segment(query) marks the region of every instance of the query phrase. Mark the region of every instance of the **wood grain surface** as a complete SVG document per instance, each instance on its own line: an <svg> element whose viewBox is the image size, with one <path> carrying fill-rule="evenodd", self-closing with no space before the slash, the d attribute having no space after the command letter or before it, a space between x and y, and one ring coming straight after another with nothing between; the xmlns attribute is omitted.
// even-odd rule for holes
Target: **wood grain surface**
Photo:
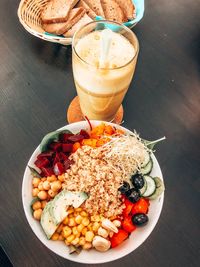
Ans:
<svg viewBox="0 0 200 267"><path fill-rule="evenodd" d="M166 136L168 140L159 146L156 154L163 172L166 188L164 206L159 222L149 238L137 250L125 257L112 263L105 264L105 266L166 267L200 267L200 233L199 226L200 218L199 205L200 183L200 11L200 0L194 0L148 0L145 5L146 10L144 18L134 29L140 43L140 52L137 66L133 81L123 103L124 111L124 126L132 130L136 129L145 138L151 139ZM72 267L85 266L65 260L44 247L31 230L26 220L23 210L21 196L22 177L27 161L35 148L45 134L66 124L66 110L70 102L76 94L72 73L71 60L71 47L65 47L40 40L26 32L18 22L17 11L19 0L0 0L0 154L0 242L14 267L43 267L68 266Z"/></svg>

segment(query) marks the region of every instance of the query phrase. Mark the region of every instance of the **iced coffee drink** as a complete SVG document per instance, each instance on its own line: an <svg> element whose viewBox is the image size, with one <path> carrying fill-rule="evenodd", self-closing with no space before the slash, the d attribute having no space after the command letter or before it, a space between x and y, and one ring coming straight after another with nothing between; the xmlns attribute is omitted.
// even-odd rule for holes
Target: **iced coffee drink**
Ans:
<svg viewBox="0 0 200 267"><path fill-rule="evenodd" d="M82 33L77 32L73 42L73 71L75 83L83 115L87 115L89 119L112 121L117 111L120 106L127 91L133 76L136 64L139 46L137 39L131 31L122 25L118 25L114 27L110 27L111 23L104 22L104 27L98 27L97 22L93 22L96 24L94 28L91 23L85 26L90 30L82 29Z"/></svg>

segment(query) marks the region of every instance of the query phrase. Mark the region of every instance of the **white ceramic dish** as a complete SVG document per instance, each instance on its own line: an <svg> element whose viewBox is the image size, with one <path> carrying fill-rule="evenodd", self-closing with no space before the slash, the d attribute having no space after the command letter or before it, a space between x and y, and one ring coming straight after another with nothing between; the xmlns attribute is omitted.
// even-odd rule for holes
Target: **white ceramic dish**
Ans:
<svg viewBox="0 0 200 267"><path fill-rule="evenodd" d="M33 198L32 195L32 177L28 167L26 167L23 179L22 190L22 197L23 205L26 217L31 228L40 241L48 248L60 256L69 260L81 263L94 264L109 262L120 258L132 252L144 242L150 235L158 221L162 209L164 197L164 193L156 200L151 201L150 209L148 214L149 218L149 222L145 227L137 228L130 236L127 240L117 247L106 252L102 253L94 250L86 251L82 251L79 255L69 254L67 246L65 245L63 241L52 241L47 239L38 221L33 218L30 206L30 204ZM70 129L73 133L77 133L80 129L84 129L88 128L88 123L85 121L80 121L82 122L75 123L65 126L60 129ZM160 177L163 179L161 170L156 157L152 155L154 166L151 175ZM39 146L38 146L32 155L27 165L33 166L37 155L40 153ZM94 126L99 124L99 121L91 121ZM130 131L120 126L116 125L119 129L120 127L130 133ZM109 123L113 126L115 124Z"/></svg>

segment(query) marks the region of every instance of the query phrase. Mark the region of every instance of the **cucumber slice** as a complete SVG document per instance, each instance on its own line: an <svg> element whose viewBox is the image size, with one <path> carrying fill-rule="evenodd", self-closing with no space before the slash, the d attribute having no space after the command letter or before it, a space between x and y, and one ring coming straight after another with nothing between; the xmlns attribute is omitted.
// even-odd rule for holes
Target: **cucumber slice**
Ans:
<svg viewBox="0 0 200 267"><path fill-rule="evenodd" d="M145 156L144 161L141 165L142 168L144 168L149 162L151 160L149 152L145 151Z"/></svg>
<svg viewBox="0 0 200 267"><path fill-rule="evenodd" d="M147 183L145 179L144 180L144 186L140 189L140 193L142 196L145 192L147 188Z"/></svg>
<svg viewBox="0 0 200 267"><path fill-rule="evenodd" d="M142 168L141 167L140 173L144 175L145 175L149 174L152 170L153 166L153 162L151 158L150 159L150 160L146 166Z"/></svg>
<svg viewBox="0 0 200 267"><path fill-rule="evenodd" d="M156 190L150 197L149 195L149 199L153 200L157 198L163 193L165 189L164 182L158 177L154 177L154 180L156 184Z"/></svg>
<svg viewBox="0 0 200 267"><path fill-rule="evenodd" d="M144 177L145 181L146 179L147 187L144 193L143 192L143 197L148 197L152 195L156 190L156 183L154 179L152 177L145 175Z"/></svg>

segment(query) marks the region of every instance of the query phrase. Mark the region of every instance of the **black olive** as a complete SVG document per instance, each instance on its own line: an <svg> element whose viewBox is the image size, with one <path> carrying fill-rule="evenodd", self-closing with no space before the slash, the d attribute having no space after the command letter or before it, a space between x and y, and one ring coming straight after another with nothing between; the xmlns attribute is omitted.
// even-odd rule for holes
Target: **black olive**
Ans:
<svg viewBox="0 0 200 267"><path fill-rule="evenodd" d="M128 192L127 190L125 194L132 203L136 203L140 198L140 194L138 190L134 188L129 189Z"/></svg>
<svg viewBox="0 0 200 267"><path fill-rule="evenodd" d="M142 175L140 174L136 174L131 177L131 181L133 185L136 189L141 189L144 185L144 179Z"/></svg>
<svg viewBox="0 0 200 267"><path fill-rule="evenodd" d="M124 181L122 186L118 189L122 194L125 194L127 190L128 191L130 188L130 184L128 182Z"/></svg>
<svg viewBox="0 0 200 267"><path fill-rule="evenodd" d="M132 216L132 223L137 226L143 226L147 224L148 220L148 216L146 214L142 213L138 213Z"/></svg>

